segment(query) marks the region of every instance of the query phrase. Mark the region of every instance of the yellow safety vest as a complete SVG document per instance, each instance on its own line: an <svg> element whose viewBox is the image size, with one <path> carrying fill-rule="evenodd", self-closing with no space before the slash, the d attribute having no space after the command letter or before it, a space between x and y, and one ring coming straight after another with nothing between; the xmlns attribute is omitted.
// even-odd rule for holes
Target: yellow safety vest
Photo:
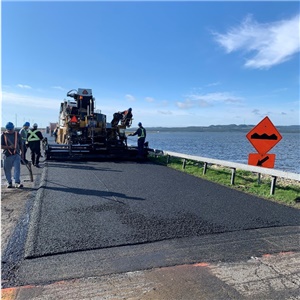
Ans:
<svg viewBox="0 0 300 300"><path fill-rule="evenodd" d="M145 130L141 128L141 135L137 138L144 138L145 136Z"/></svg>
<svg viewBox="0 0 300 300"><path fill-rule="evenodd" d="M36 141L40 141L40 139L36 134L36 133L38 130L33 131L29 130L28 131L29 135L27 139L29 141L27 142Z"/></svg>

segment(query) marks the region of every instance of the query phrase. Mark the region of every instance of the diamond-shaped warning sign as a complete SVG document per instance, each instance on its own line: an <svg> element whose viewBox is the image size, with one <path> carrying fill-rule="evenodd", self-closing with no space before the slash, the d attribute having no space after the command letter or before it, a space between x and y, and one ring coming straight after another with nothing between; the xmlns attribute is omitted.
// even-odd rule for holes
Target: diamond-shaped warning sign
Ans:
<svg viewBox="0 0 300 300"><path fill-rule="evenodd" d="M255 126L246 136L247 138L256 150L261 154L265 154L275 146L282 138L282 137L276 128L268 117L265 117L262 121Z"/></svg>

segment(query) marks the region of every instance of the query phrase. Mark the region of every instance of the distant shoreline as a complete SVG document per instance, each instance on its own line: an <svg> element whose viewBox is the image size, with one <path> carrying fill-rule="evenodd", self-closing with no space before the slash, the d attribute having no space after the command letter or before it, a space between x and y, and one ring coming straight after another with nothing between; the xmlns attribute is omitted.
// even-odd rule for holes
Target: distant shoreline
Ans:
<svg viewBox="0 0 300 300"><path fill-rule="evenodd" d="M148 132L226 132L230 131L235 132L248 132L257 125L239 125L231 124L229 125L221 125L199 126L176 127L145 127ZM276 126L277 130L281 133L300 133L300 125L292 125L284 126L280 125ZM126 128L127 132L136 131L137 127ZM2 132L6 130L3 126L1 129ZM20 130L22 128L17 126L16 130ZM41 130L46 130L46 128L38 128Z"/></svg>
<svg viewBox="0 0 300 300"><path fill-rule="evenodd" d="M256 126L254 125L236 125L233 124L229 125L221 125L199 126L177 127L146 127L147 132L226 132L230 131L235 132L248 132ZM300 125L291 125L287 126L276 126L277 130L281 133L300 133ZM128 128L130 129L126 129L126 131L136 130L134 129L136 128Z"/></svg>

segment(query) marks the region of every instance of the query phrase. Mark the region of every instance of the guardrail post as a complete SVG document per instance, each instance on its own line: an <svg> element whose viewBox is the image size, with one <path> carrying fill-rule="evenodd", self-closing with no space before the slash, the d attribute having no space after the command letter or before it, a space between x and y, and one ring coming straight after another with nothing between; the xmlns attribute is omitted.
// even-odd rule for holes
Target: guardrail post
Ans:
<svg viewBox="0 0 300 300"><path fill-rule="evenodd" d="M276 179L278 178L276 176L272 176L271 187L270 191L270 195L274 195L275 191Z"/></svg>
<svg viewBox="0 0 300 300"><path fill-rule="evenodd" d="M204 162L203 169L203 175L205 175L207 170L207 162Z"/></svg>
<svg viewBox="0 0 300 300"><path fill-rule="evenodd" d="M258 184L261 184L261 173L258 173Z"/></svg>
<svg viewBox="0 0 300 300"><path fill-rule="evenodd" d="M182 169L185 169L186 165L186 159L183 159L183 162Z"/></svg>
<svg viewBox="0 0 300 300"><path fill-rule="evenodd" d="M232 168L231 173L232 171L231 178L231 185L234 185L235 178L236 170L235 168Z"/></svg>
<svg viewBox="0 0 300 300"><path fill-rule="evenodd" d="M258 174L257 182L263 183L263 176L265 175L288 179L293 180L300 182L300 175L295 173L281 171L279 170L273 170L265 168L262 168L258 166L247 165L243 164L220 160L197 156L187 155L182 153L161 151L167 158L167 164L170 163L171 156L177 158L176 161L183 158L189 161L200 161L203 165L203 175L205 175L207 171L208 166L213 165L218 165L226 167L226 168L235 169L235 170L232 170L233 173L231 177L232 185L234 182L234 178L236 170L241 169L241 170L248 171L253 173ZM270 194L274 194L276 179L277 178L273 178L271 190Z"/></svg>

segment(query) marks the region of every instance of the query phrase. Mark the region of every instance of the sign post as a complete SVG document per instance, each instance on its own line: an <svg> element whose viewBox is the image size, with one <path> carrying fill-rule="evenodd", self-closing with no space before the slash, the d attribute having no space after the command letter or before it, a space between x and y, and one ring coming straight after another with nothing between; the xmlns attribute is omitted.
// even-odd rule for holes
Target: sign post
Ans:
<svg viewBox="0 0 300 300"><path fill-rule="evenodd" d="M273 168L275 164L275 154L268 154L267 152L271 150L282 138L282 137L276 128L268 117L265 117L262 121L255 126L246 136L249 141L252 145L257 151L259 153L250 153L248 159L248 164L262 167Z"/></svg>

